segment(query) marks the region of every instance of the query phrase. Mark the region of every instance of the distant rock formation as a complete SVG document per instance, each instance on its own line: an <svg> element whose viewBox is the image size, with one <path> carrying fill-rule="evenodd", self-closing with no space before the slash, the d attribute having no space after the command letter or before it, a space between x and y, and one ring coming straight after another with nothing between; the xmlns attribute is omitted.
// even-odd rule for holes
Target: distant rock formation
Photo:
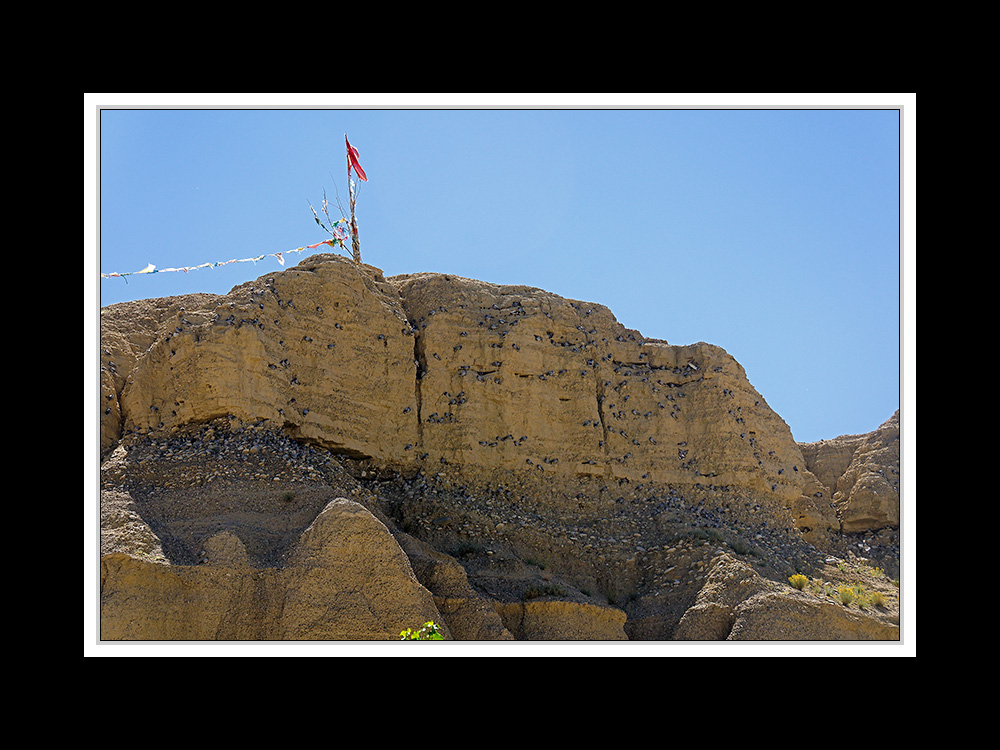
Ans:
<svg viewBox="0 0 1000 750"><path fill-rule="evenodd" d="M900 527L900 433L899 410L874 432L861 435L847 435L828 440L801 444L806 463L821 485L820 493L829 498L839 517L841 532L854 533Z"/></svg>
<svg viewBox="0 0 1000 750"><path fill-rule="evenodd" d="M711 344L671 345L623 327L602 305L568 300L531 287L494 285L439 273L384 277L378 269L335 255L319 255L219 295L192 295L111 305L101 310L102 636L113 639L387 639L430 618L442 620L449 637L464 639L669 639L696 598L718 548L756 558L757 568L777 578L822 559L819 549L849 533L898 524L898 419L869 436L799 446L732 356Z"/></svg>

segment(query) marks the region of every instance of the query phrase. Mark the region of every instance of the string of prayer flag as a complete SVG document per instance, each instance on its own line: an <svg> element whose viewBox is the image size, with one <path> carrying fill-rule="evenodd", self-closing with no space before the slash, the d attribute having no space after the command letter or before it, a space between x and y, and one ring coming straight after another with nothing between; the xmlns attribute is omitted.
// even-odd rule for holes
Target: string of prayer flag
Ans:
<svg viewBox="0 0 1000 750"><path fill-rule="evenodd" d="M251 262L255 263L269 257L273 257L277 259L280 265L284 266L286 255L312 250L322 245L329 245L334 248L338 245L343 246L344 241L348 236L345 230L338 225L334 239L326 240L310 245L286 251L259 255L255 257L241 258L218 262L208 262L193 266L160 268L153 264L149 264L141 270L132 272L119 272L101 273L101 278L126 277L134 275L173 272L187 272L199 269L219 267L235 263Z"/></svg>

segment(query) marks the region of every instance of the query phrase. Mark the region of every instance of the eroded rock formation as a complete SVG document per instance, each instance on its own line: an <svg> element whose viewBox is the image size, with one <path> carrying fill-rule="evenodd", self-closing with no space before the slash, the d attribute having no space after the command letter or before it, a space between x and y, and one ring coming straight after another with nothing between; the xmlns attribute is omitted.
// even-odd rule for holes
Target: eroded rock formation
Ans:
<svg viewBox="0 0 1000 750"><path fill-rule="evenodd" d="M837 509L842 531L852 533L898 528L900 520L900 439L899 411L873 432L862 435L850 435L801 445L808 465L822 485L820 491L832 499L832 506Z"/></svg>
<svg viewBox="0 0 1000 750"><path fill-rule="evenodd" d="M730 354L711 344L671 345L623 327L607 308L520 286L498 286L441 273L384 278L379 270L336 255L320 255L233 289L228 295L201 295L119 304L101 310L102 632L107 639L385 639L431 618L443 622L450 637L470 640L672 638L720 553L749 556L759 574L775 579L819 563L830 540L879 524L898 525L898 480L895 517L878 468L894 457L890 432L847 448L800 447Z"/></svg>

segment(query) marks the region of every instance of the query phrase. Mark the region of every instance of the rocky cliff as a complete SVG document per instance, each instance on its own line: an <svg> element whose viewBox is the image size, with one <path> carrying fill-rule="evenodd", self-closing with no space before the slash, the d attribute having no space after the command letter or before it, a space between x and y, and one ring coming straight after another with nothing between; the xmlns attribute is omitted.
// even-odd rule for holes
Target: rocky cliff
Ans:
<svg viewBox="0 0 1000 750"><path fill-rule="evenodd" d="M438 273L391 277L337 255L318 255L219 295L195 295L118 304L101 310L101 633L107 640L311 640L394 639L401 630L433 618L451 638L468 640L769 639L898 639L898 591L876 568L898 576L899 475L898 415L873 434L800 446L731 356L712 344L671 345L622 326L606 307L520 286L500 286ZM887 603L849 612L826 596L795 591L786 580L794 572L821 582L863 568ZM760 613L784 611L779 626Z"/></svg>

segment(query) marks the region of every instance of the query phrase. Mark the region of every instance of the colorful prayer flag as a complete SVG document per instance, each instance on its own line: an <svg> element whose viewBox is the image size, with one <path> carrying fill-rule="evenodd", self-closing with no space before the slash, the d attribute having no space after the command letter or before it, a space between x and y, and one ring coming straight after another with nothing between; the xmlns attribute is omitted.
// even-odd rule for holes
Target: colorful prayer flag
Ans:
<svg viewBox="0 0 1000 750"><path fill-rule="evenodd" d="M347 148L347 155L349 163L348 168L348 174L352 166L355 170L359 179L363 181L368 181L364 171L361 167L358 161L358 152L349 142L345 133L345 140Z"/></svg>

